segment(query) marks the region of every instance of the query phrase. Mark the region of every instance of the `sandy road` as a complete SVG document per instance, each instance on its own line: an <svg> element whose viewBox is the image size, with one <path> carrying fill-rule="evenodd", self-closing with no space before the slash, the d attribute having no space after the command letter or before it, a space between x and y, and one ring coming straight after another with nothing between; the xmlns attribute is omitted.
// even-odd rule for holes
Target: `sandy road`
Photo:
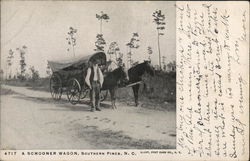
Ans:
<svg viewBox="0 0 250 161"><path fill-rule="evenodd" d="M2 88L14 91L14 93L1 95L1 149L111 149L140 149L155 148L175 148L176 140L176 122L175 118L176 113L173 111L162 111L138 107L128 106L118 102L117 105L118 109L112 110L109 102L102 103L103 108L102 111L90 112L89 109L88 100L83 100L79 105L72 105L66 101L66 97L57 103L51 98L50 93L31 90L24 87L2 86Z"/></svg>

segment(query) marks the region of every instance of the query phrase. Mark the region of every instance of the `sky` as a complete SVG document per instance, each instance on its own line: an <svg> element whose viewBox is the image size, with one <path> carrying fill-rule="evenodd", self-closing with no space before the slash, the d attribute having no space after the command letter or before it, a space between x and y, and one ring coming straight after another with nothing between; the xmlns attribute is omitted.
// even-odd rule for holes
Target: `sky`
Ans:
<svg viewBox="0 0 250 161"><path fill-rule="evenodd" d="M15 51L13 60L12 73L19 71L19 65L20 55L16 49L17 47L27 46L26 57L27 70L30 66L34 66L39 72L42 77L46 76L46 72L47 60L68 59L73 57L72 51L67 52L68 45L66 39L70 26L77 28L75 52L75 56L84 56L94 53L96 37L100 30L100 23L96 18L96 14L100 14L101 11L109 15L110 19L108 22L103 22L103 26L102 31L107 44L106 49L108 49L110 43L116 41L126 60L127 49L126 45L130 40L133 33L138 32L140 41L138 49L133 51L132 59L136 61L142 62L148 58L147 47L151 46L153 51L152 58L153 65L158 65L158 59L157 34L156 26L153 22L152 14L156 9L160 9L166 18L166 28L164 31L164 35L160 37L161 52L166 58L166 63L176 60L175 43L175 2L153 1L101 1L1 1L1 68L6 74L6 59L8 55L8 51L11 49Z"/></svg>

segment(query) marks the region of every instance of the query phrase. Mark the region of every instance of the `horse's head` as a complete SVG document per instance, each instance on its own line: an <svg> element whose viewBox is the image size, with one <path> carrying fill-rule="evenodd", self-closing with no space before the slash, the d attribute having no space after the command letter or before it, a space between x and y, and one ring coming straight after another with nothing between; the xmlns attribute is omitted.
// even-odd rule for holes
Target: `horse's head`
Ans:
<svg viewBox="0 0 250 161"><path fill-rule="evenodd" d="M127 84L129 80L128 77L128 73L124 66L120 66L115 70L116 72L117 78L118 78L121 85L126 85Z"/></svg>
<svg viewBox="0 0 250 161"><path fill-rule="evenodd" d="M145 71L152 76L156 75L155 74L155 71L153 67L154 66L152 66L150 61L144 61L145 66L144 67Z"/></svg>

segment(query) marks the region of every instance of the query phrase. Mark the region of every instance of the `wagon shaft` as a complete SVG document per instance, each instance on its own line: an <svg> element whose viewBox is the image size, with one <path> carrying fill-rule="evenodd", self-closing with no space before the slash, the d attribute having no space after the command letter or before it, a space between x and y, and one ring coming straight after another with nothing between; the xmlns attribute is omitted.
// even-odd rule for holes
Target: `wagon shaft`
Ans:
<svg viewBox="0 0 250 161"><path fill-rule="evenodd" d="M144 82L140 81L138 82L136 82L128 85L125 87L130 87L138 84L142 84Z"/></svg>

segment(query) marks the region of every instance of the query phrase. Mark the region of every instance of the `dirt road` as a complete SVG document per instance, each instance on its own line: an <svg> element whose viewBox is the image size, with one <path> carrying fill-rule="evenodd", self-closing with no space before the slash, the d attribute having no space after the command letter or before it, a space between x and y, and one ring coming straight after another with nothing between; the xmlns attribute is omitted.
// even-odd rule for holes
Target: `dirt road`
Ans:
<svg viewBox="0 0 250 161"><path fill-rule="evenodd" d="M173 111L156 110L139 107L128 106L118 102L117 105L118 109L112 110L109 101L102 103L102 111L90 112L89 103L87 99L82 101L81 104L75 105L68 103L64 95L62 101L56 102L51 98L50 93L31 90L24 87L16 87L3 85L2 87L1 104L1 149L89 149L149 149L165 148L163 149L175 148L176 140L176 113Z"/></svg>

